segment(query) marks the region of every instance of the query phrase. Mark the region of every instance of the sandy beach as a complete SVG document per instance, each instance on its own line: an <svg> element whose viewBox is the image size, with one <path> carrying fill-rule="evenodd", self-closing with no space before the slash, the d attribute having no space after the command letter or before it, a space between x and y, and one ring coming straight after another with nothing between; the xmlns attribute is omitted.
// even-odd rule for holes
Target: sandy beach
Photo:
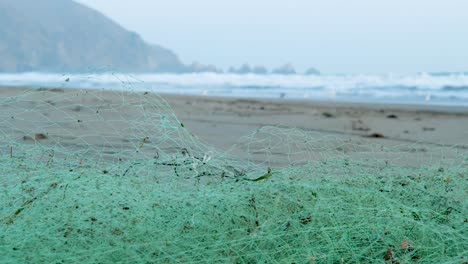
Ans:
<svg viewBox="0 0 468 264"><path fill-rule="evenodd" d="M420 160L446 155L446 150L466 149L468 145L468 108L424 105L392 105L280 100L257 100L241 98L227 98L202 96L162 95L172 109L164 109L174 112L191 134L222 152L227 150L236 143L242 142L241 138L250 135L261 128L267 126L286 128L296 128L300 131L312 133L318 145L322 144L320 139L324 138L350 142L349 152L355 152L355 146L366 146L369 153L379 148L388 147L403 152L417 152ZM152 132L150 120L142 120L145 129L130 128L132 120L141 120L143 116L150 116L157 113L161 108L147 107L143 109L132 107L140 103L141 98L145 98L145 104L161 103L160 97L142 92L133 93L52 88L2 87L0 91L0 98L13 98L17 96L27 96L21 104L13 102L3 103L0 107L4 121L0 123L0 130L5 134L10 133L19 143L31 141L36 133L47 135L38 139L43 144L56 144L73 146L78 149L91 145L97 146L104 143L102 135L108 135L104 138L110 153L116 145L131 148L141 138L149 137ZM60 120L78 120L73 127L60 127ZM287 150L280 147L274 154L279 163ZM98 113L99 120L90 119L90 114ZM253 155L259 163L264 159L262 155ZM19 113L14 111L25 107L32 109ZM238 150L234 154L242 156L244 150ZM110 112L105 113L106 105ZM105 120L112 120L112 125Z"/></svg>
<svg viewBox="0 0 468 264"><path fill-rule="evenodd" d="M411 143L417 143L448 146L468 144L468 108L456 107L421 105L394 105L327 102L275 100L267 100L231 98L171 95L162 95L172 107L180 119L184 121L190 130L204 140L219 147L224 148L234 143L240 136L245 135L263 126L272 126L293 127L308 131L354 139L369 137L378 142Z"/></svg>

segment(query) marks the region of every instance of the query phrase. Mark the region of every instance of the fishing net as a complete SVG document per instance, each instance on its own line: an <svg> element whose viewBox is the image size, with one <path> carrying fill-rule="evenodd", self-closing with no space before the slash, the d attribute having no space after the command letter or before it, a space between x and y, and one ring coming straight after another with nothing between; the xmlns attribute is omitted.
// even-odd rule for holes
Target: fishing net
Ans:
<svg viewBox="0 0 468 264"><path fill-rule="evenodd" d="M76 90L59 88L15 89L4 90L0 102L0 263L462 263L468 261L468 207L467 198L468 155L465 147L423 146L416 144L382 146L369 139L353 140L322 135L289 128L264 127L241 139L231 149L220 151L209 146L190 133L164 100L155 94L141 91L132 91L128 87L119 91Z"/></svg>

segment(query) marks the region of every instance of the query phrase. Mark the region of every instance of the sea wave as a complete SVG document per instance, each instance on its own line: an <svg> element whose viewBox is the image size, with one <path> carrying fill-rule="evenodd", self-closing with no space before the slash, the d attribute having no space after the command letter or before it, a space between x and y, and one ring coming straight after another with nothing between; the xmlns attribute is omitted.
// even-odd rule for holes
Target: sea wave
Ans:
<svg viewBox="0 0 468 264"><path fill-rule="evenodd" d="M349 100L436 103L463 105L468 105L468 74L464 73L452 74L428 74L424 73L404 75L389 74L375 75L322 75L316 76L294 75L259 75L249 74L245 75L208 73L188 74L126 74L114 73L92 74L68 74L36 73L32 72L17 74L0 74L0 85L7 86L47 86L139 90L148 90L165 93L229 96L265 97L269 98L284 97L293 99L308 98L320 100Z"/></svg>

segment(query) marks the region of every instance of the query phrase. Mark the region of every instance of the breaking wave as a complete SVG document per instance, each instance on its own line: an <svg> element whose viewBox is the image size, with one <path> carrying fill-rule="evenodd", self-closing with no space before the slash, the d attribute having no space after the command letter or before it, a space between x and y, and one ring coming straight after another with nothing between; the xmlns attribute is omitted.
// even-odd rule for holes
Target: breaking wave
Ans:
<svg viewBox="0 0 468 264"><path fill-rule="evenodd" d="M123 74L115 73L93 74L61 74L39 73L23 73L19 74L0 74L0 85L7 86L53 86L83 88L122 89L122 87L134 90L147 90L163 93L199 95L250 97L299 99L378 102L461 105L468 106L468 74L464 73L456 74L425 74L425 73L406 75L387 74L383 75L325 75L315 76L293 75L256 75L252 74L244 75L207 73L187 74Z"/></svg>

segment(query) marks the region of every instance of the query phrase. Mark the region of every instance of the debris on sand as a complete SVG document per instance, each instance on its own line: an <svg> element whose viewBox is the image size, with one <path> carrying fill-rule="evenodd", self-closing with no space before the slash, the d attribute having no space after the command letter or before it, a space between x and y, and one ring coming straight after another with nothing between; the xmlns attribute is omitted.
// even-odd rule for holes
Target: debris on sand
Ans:
<svg viewBox="0 0 468 264"><path fill-rule="evenodd" d="M373 138L385 138L385 136L381 133L373 133L371 134L366 136L366 137Z"/></svg>
<svg viewBox="0 0 468 264"><path fill-rule="evenodd" d="M48 138L48 135L43 133L35 133L33 137L29 136L23 136L23 140L27 141L32 140L44 140Z"/></svg>

